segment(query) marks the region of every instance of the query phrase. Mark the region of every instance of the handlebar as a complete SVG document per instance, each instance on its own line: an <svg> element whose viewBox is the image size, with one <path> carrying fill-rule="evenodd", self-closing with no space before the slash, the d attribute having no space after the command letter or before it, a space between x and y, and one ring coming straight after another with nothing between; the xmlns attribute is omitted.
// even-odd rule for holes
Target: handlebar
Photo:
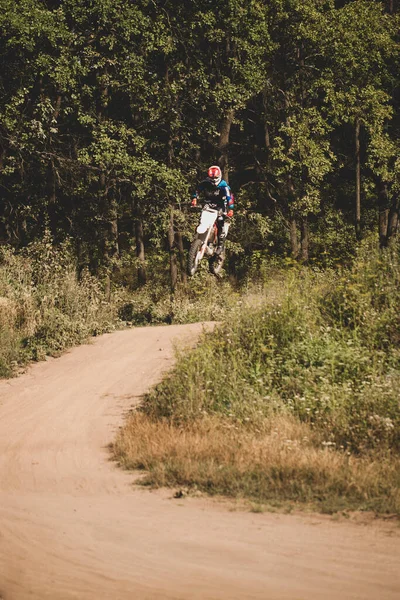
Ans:
<svg viewBox="0 0 400 600"><path fill-rule="evenodd" d="M213 210L217 210L219 215L225 215L223 216L227 217L227 212L225 212L220 208L214 208L207 203L206 203L203 205L199 204L193 205L192 204L189 208L197 210L206 210L208 209Z"/></svg>

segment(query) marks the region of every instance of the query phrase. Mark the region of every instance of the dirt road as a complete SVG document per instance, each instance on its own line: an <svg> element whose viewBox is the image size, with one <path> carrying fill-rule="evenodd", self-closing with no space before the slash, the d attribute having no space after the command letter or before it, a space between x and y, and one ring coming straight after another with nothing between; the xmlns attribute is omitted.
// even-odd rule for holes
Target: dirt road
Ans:
<svg viewBox="0 0 400 600"><path fill-rule="evenodd" d="M400 528L374 523L367 526L333 521L325 517L257 514L228 510L225 505L202 499L173 500L170 492L151 492L131 487L132 474L120 471L110 460L106 445L111 442L125 412L172 363L172 340L197 335L202 325L129 329L96 339L93 344L76 348L60 358L35 365L19 378L0 382L0 597L4 600L64 600L225 599L301 600L326 599L398 600L400 596Z"/></svg>

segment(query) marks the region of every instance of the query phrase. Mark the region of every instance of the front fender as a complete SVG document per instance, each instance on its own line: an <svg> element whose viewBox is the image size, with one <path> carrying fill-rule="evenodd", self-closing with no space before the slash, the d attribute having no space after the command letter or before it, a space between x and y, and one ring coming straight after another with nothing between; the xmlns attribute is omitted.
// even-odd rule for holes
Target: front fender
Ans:
<svg viewBox="0 0 400 600"><path fill-rule="evenodd" d="M199 235L204 234L208 231L209 225L205 223L200 223L197 228L196 230Z"/></svg>
<svg viewBox="0 0 400 600"><path fill-rule="evenodd" d="M201 216L200 222L196 230L199 235L203 234L207 232L209 228L213 225L218 215L218 211L211 209L203 209Z"/></svg>

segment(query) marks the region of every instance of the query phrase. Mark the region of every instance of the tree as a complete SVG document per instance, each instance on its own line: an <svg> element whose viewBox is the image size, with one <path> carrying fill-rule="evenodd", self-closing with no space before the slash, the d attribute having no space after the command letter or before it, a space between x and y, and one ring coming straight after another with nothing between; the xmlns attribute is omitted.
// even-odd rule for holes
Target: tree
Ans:
<svg viewBox="0 0 400 600"><path fill-rule="evenodd" d="M335 125L348 124L353 130L353 152L355 168L355 227L357 238L361 238L361 169L360 134L363 128L369 135L371 149L382 143L386 124L391 120L393 113L390 103L391 96L388 92L388 85L390 81L388 64L396 51L394 37L396 29L394 19L384 12L384 3L365 0L356 0L330 12L321 46L326 59L326 65L321 75L319 83L324 99L324 110L327 118ZM372 161L370 165L377 164Z"/></svg>
<svg viewBox="0 0 400 600"><path fill-rule="evenodd" d="M324 0L303 2L292 0L284 5L278 4L273 31L277 46L270 84L270 108L266 115L268 136L268 142L270 146L268 168L279 196L279 205L288 222L292 256L307 261L309 254L309 238L308 223L309 215L316 215L319 211L321 195L321 186L325 176L333 167L334 156L330 147L329 133L330 125L321 113L317 83L323 63L320 51L320 39L326 23L327 15L332 8L332 3ZM300 220L300 249L298 243L298 224Z"/></svg>

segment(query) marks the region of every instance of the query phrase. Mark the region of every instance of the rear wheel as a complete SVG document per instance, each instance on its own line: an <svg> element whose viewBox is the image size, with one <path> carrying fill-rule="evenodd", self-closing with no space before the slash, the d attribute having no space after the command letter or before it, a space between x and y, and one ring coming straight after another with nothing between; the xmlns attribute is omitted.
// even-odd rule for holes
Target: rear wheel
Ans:
<svg viewBox="0 0 400 600"><path fill-rule="evenodd" d="M200 239L196 238L192 243L189 252L187 269L189 276L193 276L196 272L200 261L200 254L203 243Z"/></svg>
<svg viewBox="0 0 400 600"><path fill-rule="evenodd" d="M209 263L209 268L211 273L220 278L225 258L225 251L221 254L217 255L215 254L210 258Z"/></svg>

